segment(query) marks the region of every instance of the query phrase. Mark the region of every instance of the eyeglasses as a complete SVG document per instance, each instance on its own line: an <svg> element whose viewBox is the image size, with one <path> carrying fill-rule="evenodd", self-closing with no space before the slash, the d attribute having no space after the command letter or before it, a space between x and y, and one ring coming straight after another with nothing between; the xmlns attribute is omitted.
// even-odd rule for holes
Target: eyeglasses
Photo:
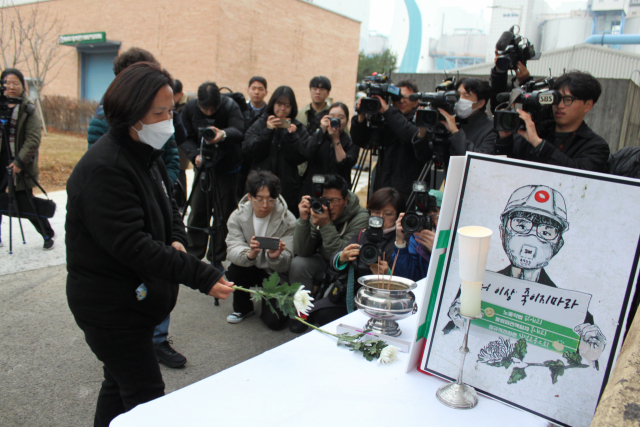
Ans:
<svg viewBox="0 0 640 427"><path fill-rule="evenodd" d="M6 81L5 86L10 87L20 87L23 85L19 82L7 82Z"/></svg>
<svg viewBox="0 0 640 427"><path fill-rule="evenodd" d="M571 106L574 101L575 100L579 100L579 98L572 96L564 96L563 95L562 100L566 107L567 106Z"/></svg>
<svg viewBox="0 0 640 427"><path fill-rule="evenodd" d="M277 106L281 108L290 109L292 107L291 104L284 104L277 102L276 101L275 106Z"/></svg>
<svg viewBox="0 0 640 427"><path fill-rule="evenodd" d="M276 202L277 199L269 198L256 197L252 197L251 201L259 205L267 204L270 206L274 206Z"/></svg>
<svg viewBox="0 0 640 427"><path fill-rule="evenodd" d="M397 217L397 213L390 212L370 211L369 212L370 216L383 217L389 218L393 217Z"/></svg>
<svg viewBox="0 0 640 427"><path fill-rule="evenodd" d="M330 203L331 206L338 206L343 199L344 201L344 198L330 198L332 199L328 199Z"/></svg>
<svg viewBox="0 0 640 427"><path fill-rule="evenodd" d="M534 222L529 219L525 218L521 218L512 218L510 222L511 228L518 234L526 235L530 233L534 226ZM536 225L536 235L542 239L549 240L554 240L558 236L559 232L558 227L553 226L548 224L543 224L538 222Z"/></svg>

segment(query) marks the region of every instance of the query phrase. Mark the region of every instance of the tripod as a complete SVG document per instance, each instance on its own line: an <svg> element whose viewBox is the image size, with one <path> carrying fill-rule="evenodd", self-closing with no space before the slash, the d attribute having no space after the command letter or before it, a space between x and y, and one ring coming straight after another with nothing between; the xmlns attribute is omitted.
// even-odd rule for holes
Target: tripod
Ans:
<svg viewBox="0 0 640 427"><path fill-rule="evenodd" d="M185 226L187 229L201 231L207 234L208 238L208 250L212 255L210 264L214 266L216 253L216 236L220 233L224 236L226 233L226 225L222 213L220 197L218 192L214 168L214 163L213 159L217 157L217 148L214 144L214 155L209 155L201 154L202 162L195 175L194 180L194 186L199 185L202 192L205 195L207 215L211 214L206 227ZM188 206L191 206L193 210L192 202L194 191L192 190L186 203L182 214L183 222ZM214 305L219 306L219 299L215 297Z"/></svg>
<svg viewBox="0 0 640 427"><path fill-rule="evenodd" d="M432 154L432 158L426 163L421 172L417 180L418 181L425 181L425 180L429 174L429 187L432 189L436 189L436 185L437 169L441 168L446 170L448 162L444 162L439 155ZM411 207L415 200L415 191L412 191L408 199L406 204L407 208Z"/></svg>

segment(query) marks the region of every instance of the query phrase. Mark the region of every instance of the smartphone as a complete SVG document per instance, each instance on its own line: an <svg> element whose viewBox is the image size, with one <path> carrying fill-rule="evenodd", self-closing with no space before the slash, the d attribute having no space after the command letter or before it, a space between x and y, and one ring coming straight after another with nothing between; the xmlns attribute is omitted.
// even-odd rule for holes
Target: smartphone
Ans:
<svg viewBox="0 0 640 427"><path fill-rule="evenodd" d="M280 119L280 125L277 127L288 129L291 123L291 119L290 118L286 118L284 119Z"/></svg>
<svg viewBox="0 0 640 427"><path fill-rule="evenodd" d="M278 250L279 248L279 240L281 239L276 238L264 237L260 237L256 236L255 239L259 242L260 246L260 249Z"/></svg>

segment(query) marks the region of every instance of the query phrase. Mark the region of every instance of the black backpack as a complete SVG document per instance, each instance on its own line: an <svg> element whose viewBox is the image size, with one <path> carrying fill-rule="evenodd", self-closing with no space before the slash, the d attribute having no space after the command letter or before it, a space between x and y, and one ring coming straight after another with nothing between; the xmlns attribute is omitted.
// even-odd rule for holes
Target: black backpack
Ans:
<svg viewBox="0 0 640 427"><path fill-rule="evenodd" d="M220 90L226 89L229 93L222 93L221 91L221 94L230 98L236 102L240 109L240 111L244 113L248 108L248 106L245 98L243 94L239 92L233 92L230 88L226 87L221 87Z"/></svg>

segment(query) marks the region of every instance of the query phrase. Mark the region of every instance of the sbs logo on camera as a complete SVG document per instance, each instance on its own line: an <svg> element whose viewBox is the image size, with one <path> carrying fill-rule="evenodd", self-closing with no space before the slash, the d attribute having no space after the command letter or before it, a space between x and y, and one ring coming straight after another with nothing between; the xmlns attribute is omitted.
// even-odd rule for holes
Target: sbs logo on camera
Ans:
<svg viewBox="0 0 640 427"><path fill-rule="evenodd" d="M540 94L538 100L540 105L552 105L554 102L554 95L552 94Z"/></svg>

